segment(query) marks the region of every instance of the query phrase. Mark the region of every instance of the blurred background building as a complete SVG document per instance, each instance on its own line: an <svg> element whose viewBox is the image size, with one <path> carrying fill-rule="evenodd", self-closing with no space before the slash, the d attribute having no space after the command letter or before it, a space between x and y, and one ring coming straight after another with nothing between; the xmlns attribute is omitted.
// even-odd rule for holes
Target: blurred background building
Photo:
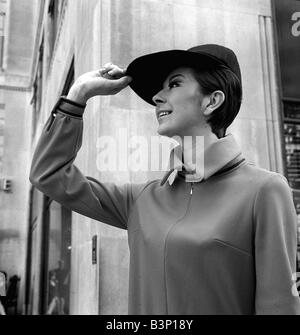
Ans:
<svg viewBox="0 0 300 335"><path fill-rule="evenodd" d="M32 114L32 107L30 103L32 96L32 87L31 83L34 48L33 42L36 34L36 1L14 1L0 0L0 7L0 270L7 273L7 284L11 283L9 290L9 304L15 306L16 302L15 295L19 287L20 313L25 296L26 256L27 250L29 195L28 171L32 147L31 138L32 128L31 124ZM21 278L20 281L9 281L13 278ZM15 313L14 307L11 313Z"/></svg>
<svg viewBox="0 0 300 335"><path fill-rule="evenodd" d="M69 211L47 197L30 185L28 176L32 154L42 128L58 98L67 93L75 77L111 61L125 68L134 58L143 54L166 49L186 49L197 44L212 43L222 44L234 49L240 61L243 79L244 101L238 117L228 132L234 133L247 159L261 167L284 174L288 179L294 195L296 209L300 212L300 64L299 56L300 22L300 0L213 0L0 0L0 176L1 180L0 203L0 270L20 279L17 286L17 312L21 314L127 314L128 276L128 249L126 232L116 229ZM117 136L118 128L127 127L129 134L149 136L156 135L156 122L153 110L128 88L116 96L90 99L84 117L84 141L75 164L86 174L105 181L124 182L142 182L160 175L153 172L100 172L97 168L97 139L104 135Z"/></svg>

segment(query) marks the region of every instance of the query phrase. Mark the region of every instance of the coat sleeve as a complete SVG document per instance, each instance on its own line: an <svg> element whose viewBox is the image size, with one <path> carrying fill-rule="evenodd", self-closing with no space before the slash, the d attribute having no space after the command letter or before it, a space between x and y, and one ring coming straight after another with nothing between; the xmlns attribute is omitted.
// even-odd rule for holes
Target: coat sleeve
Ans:
<svg viewBox="0 0 300 335"><path fill-rule="evenodd" d="M256 314L300 314L300 301L298 296L293 295L292 288L294 284L292 277L296 270L297 230L297 218L291 191L285 177L279 174L274 173L264 184L258 192L255 202L254 208L255 242L256 288L255 305L255 310Z"/></svg>
<svg viewBox="0 0 300 335"><path fill-rule="evenodd" d="M80 214L122 229L127 229L127 223L130 210L137 196L144 186L143 184L127 184L120 186L110 183L102 183L95 179L84 175L73 163L80 148L82 143L83 123L82 116L84 107L62 97L54 108L43 129L33 156L29 179L34 186L49 197L66 207Z"/></svg>

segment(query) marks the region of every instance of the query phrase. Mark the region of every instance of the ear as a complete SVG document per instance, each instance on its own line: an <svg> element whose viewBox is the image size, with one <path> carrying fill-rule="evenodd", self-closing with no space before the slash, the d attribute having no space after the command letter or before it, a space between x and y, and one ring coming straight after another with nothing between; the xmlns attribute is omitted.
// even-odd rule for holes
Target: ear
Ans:
<svg viewBox="0 0 300 335"><path fill-rule="evenodd" d="M214 110L215 110L222 105L225 100L225 95L222 91L218 90L211 93L210 98L210 100L205 109L203 113L206 116L208 116L212 114Z"/></svg>

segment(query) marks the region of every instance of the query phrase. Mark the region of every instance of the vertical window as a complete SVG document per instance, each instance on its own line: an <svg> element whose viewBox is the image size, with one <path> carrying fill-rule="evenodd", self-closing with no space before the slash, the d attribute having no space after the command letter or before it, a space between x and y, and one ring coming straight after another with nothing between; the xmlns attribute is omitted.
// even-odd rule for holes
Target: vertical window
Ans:
<svg viewBox="0 0 300 335"><path fill-rule="evenodd" d="M69 90L74 82L74 57L73 57L68 74L63 88L61 96L62 95L67 95L69 91Z"/></svg>
<svg viewBox="0 0 300 335"><path fill-rule="evenodd" d="M0 70L4 71L4 49L6 34L6 30L5 32L6 26L6 20L7 4L7 0L0 0Z"/></svg>
<svg viewBox="0 0 300 335"><path fill-rule="evenodd" d="M4 146L4 132L5 114L5 106L4 104L0 104L0 175L3 171L3 164Z"/></svg>
<svg viewBox="0 0 300 335"><path fill-rule="evenodd" d="M50 59L54 48L54 47L57 31L57 22L58 10L57 1L55 0L50 0L49 5L48 11L49 19L49 41L50 57Z"/></svg>
<svg viewBox="0 0 300 335"><path fill-rule="evenodd" d="M42 292L43 296L41 306L41 314L54 315L65 315L69 314L70 290L71 250L71 211L63 207L56 202L49 199L49 203L46 207L45 221L43 223L45 230L45 236L43 264L43 281Z"/></svg>
<svg viewBox="0 0 300 335"><path fill-rule="evenodd" d="M25 304L26 308L25 313L30 315L34 314L34 298L36 285L37 275L36 276L38 260L37 259L38 251L37 253L38 234L37 223L39 219L39 209L41 194L34 186L30 192L30 212L29 219L27 248L26 271L26 281Z"/></svg>
<svg viewBox="0 0 300 335"><path fill-rule="evenodd" d="M291 187L293 191L293 196L298 219L297 236L298 243L297 262L297 271L300 272L300 99L284 98L283 100L284 112L284 116L283 120L285 147L286 168L287 178Z"/></svg>
<svg viewBox="0 0 300 335"><path fill-rule="evenodd" d="M287 177L289 181L291 187L296 190L300 190L300 101L284 99L284 132L286 155L286 159Z"/></svg>
<svg viewBox="0 0 300 335"><path fill-rule="evenodd" d="M35 80L33 86L33 95L31 103L32 103L33 107L32 129L33 129L32 137L34 137L38 121L40 114L42 102L43 82L43 58L44 48L44 44L43 40L39 50L39 52L37 70Z"/></svg>
<svg viewBox="0 0 300 335"><path fill-rule="evenodd" d="M56 40L62 12L65 1L66 0L50 0L48 10L48 33L49 53L49 58L51 59Z"/></svg>
<svg viewBox="0 0 300 335"><path fill-rule="evenodd" d="M4 50L4 46L5 32L5 20L6 16L5 12L0 12L0 67L3 71Z"/></svg>

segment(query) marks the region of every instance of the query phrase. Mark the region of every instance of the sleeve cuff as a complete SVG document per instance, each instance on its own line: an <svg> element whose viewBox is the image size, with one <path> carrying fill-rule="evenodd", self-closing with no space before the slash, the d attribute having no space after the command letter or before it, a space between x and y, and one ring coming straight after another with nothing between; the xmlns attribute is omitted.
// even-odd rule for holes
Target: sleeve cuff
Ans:
<svg viewBox="0 0 300 335"><path fill-rule="evenodd" d="M82 117L86 104L81 104L72 100L68 99L64 96L61 96L55 106L53 110L53 112L58 111L60 111L71 116Z"/></svg>

